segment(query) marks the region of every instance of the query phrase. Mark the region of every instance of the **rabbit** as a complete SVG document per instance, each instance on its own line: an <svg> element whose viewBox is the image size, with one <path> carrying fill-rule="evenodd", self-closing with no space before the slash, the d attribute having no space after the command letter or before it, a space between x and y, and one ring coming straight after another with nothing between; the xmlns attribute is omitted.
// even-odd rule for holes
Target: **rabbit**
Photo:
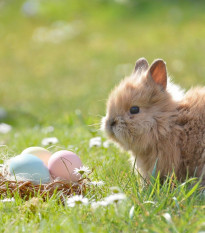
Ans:
<svg viewBox="0 0 205 233"><path fill-rule="evenodd" d="M175 92L176 88L170 88L169 78L167 72L166 63L161 59L155 60L150 66L145 58L140 58L136 63L133 73L128 77L121 81L119 85L114 88L109 97L107 103L107 112L102 121L102 127L108 137L126 151L130 151L136 168L145 180L149 179L155 166L159 174L162 181L174 171L176 176L180 181L184 181L188 177L197 177L201 179L201 184L205 186L205 87L200 87L192 88L184 94L178 87L180 97L176 99Z"/></svg>

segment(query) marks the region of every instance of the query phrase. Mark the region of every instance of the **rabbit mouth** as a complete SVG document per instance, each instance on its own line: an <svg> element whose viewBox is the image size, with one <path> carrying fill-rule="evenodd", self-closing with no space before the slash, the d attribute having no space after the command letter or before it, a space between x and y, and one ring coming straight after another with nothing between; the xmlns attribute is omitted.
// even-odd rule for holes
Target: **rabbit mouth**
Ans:
<svg viewBox="0 0 205 233"><path fill-rule="evenodd" d="M127 124L122 118L118 119L118 118L114 121L115 120L104 117L102 120L101 128L113 142L115 142L123 148L123 149L128 150L130 149L130 145L128 141L129 136L127 135L128 133L126 128Z"/></svg>
<svg viewBox="0 0 205 233"><path fill-rule="evenodd" d="M118 142L122 141L124 129L125 123L124 120L122 125L122 119L120 123L119 119L114 119L114 118L112 119L104 119L104 130L110 138Z"/></svg>

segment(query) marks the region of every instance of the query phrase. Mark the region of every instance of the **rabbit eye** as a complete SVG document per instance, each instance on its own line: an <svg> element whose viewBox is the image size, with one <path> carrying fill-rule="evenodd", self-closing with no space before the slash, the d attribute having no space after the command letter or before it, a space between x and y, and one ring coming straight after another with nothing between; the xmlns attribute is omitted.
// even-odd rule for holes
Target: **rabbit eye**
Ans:
<svg viewBox="0 0 205 233"><path fill-rule="evenodd" d="M135 114L139 113L140 110L138 106L134 106L130 108L130 112L131 114Z"/></svg>

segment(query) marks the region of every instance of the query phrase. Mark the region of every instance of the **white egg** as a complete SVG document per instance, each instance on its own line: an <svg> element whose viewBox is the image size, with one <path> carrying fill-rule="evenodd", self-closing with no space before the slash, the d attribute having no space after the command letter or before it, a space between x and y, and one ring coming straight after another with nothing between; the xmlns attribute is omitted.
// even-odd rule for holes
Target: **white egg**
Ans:
<svg viewBox="0 0 205 233"><path fill-rule="evenodd" d="M46 165L48 165L48 161L52 154L51 152L46 149L45 149L41 147L30 147L26 149L20 154L22 155L27 154L31 154L36 156L41 159L44 163Z"/></svg>

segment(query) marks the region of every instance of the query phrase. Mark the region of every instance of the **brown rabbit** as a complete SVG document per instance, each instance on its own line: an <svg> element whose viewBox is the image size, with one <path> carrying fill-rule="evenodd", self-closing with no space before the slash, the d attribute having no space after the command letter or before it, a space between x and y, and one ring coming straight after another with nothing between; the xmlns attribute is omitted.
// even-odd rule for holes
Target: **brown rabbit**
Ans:
<svg viewBox="0 0 205 233"><path fill-rule="evenodd" d="M107 105L107 112L106 116L103 120L102 126L110 139L117 143L125 150L130 151L136 160L136 167L146 180L152 172L155 164L157 164L157 171L160 171L160 175L162 179L174 171L179 180L184 180L186 176L193 177L193 176L202 178L202 184L205 185L205 87L199 87L189 90L180 101L175 101L174 94L169 92L167 86L168 81L165 61L159 59L155 60L150 67L146 59L142 58L136 62L135 70L132 75L124 79L111 93Z"/></svg>

